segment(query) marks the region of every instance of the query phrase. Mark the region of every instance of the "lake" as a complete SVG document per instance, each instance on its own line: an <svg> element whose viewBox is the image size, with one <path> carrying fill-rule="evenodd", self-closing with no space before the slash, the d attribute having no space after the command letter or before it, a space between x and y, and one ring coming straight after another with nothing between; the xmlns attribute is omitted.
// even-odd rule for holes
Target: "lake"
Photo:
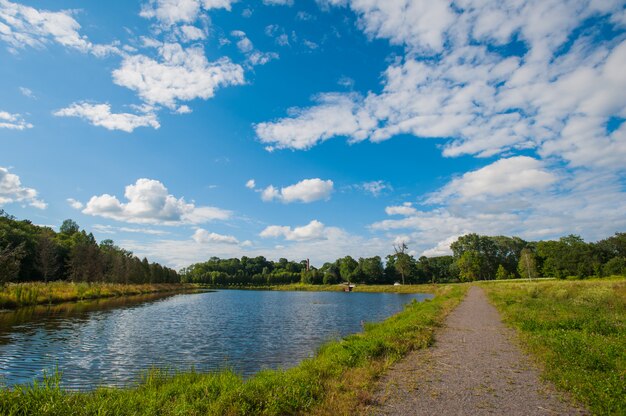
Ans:
<svg viewBox="0 0 626 416"><path fill-rule="evenodd" d="M0 312L0 385L8 386L30 382L57 368L62 372L62 386L71 389L89 389L99 385L121 386L133 383L151 367L185 370L193 368L200 371L230 368L247 377L264 368L288 368L313 355L321 343L362 331L362 323L380 321L402 310L403 306L414 299L421 301L433 295L421 294L262 291L243 290L221 290L223 291L170 295L157 295Z"/></svg>

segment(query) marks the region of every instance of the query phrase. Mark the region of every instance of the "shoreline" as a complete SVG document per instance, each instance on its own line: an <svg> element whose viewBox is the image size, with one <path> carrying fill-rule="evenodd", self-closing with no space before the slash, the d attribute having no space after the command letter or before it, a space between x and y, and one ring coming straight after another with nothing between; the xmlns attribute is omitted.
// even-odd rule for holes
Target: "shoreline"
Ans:
<svg viewBox="0 0 626 416"><path fill-rule="evenodd" d="M203 290L204 288L194 284L172 283L146 284L87 283L82 281L78 283L61 281L54 282L40 282L10 283L0 287L0 310L16 310L22 308L43 305L54 305L64 303L72 303L84 301L167 292L182 292L190 290Z"/></svg>
<svg viewBox="0 0 626 416"><path fill-rule="evenodd" d="M0 310L14 310L22 308L43 305L52 305L110 298L140 295L165 292L179 292L199 290L258 290L279 291L342 292L344 286L335 284L331 285L294 284L250 286L226 285L209 285L190 283L122 284L118 283L80 282L56 281L52 282L36 282L10 283L0 286ZM446 284L420 284L399 286L389 285L373 285L357 284L352 292L369 293L398 293L402 294L425 293L433 293L437 287Z"/></svg>

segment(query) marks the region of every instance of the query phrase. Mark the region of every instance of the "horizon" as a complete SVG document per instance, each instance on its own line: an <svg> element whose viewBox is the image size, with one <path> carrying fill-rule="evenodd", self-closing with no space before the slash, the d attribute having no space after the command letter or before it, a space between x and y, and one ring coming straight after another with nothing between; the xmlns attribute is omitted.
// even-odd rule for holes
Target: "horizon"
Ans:
<svg viewBox="0 0 626 416"><path fill-rule="evenodd" d="M622 1L526 2L516 7L508 2L487 6L470 2L407 2L331 0L266 0L262 2L189 0L146 0L85 4L77 0L64 0L41 8L37 1L0 1L0 142L0 208L17 217L57 229L69 217L100 240L108 239L142 257L178 269L214 256L307 259L317 266L344 256L384 258L398 242L406 242L415 257L451 254L449 245L463 234L518 236L532 242L575 234L594 242L626 229L626 13Z"/></svg>

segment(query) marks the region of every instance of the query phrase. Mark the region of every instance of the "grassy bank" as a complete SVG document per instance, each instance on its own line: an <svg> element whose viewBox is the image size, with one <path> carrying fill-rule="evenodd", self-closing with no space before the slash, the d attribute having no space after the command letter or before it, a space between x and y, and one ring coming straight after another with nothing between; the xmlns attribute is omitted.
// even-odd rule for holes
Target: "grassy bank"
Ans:
<svg viewBox="0 0 626 416"><path fill-rule="evenodd" d="M497 283L483 284L490 298L503 315L506 321L518 330L523 344L542 366L544 376L558 387L566 391L583 403L595 414L626 414L626 279L608 279L606 280L533 282L521 283Z"/></svg>
<svg viewBox="0 0 626 416"><path fill-rule="evenodd" d="M61 282L45 283L41 282L23 283L11 283L0 287L0 308L9 308L76 301L120 296L135 295L194 288L194 285L170 284L138 284L84 283Z"/></svg>
<svg viewBox="0 0 626 416"><path fill-rule="evenodd" d="M352 335L338 342L331 342L321 347L315 357L304 361L297 367L286 370L265 370L246 380L231 372L204 373L188 372L173 375L158 371L151 372L138 386L125 389L101 388L91 392L75 393L65 391L58 386L58 378L52 378L41 384L17 387L0 391L0 415L55 415L62 414L85 415L237 415L260 414L264 415L317 414L353 414L356 409L367 404L377 377L389 366L411 350L429 346L435 328L460 301L466 290L464 284L434 287L435 299L421 303L413 302L398 314L379 324L367 324L363 333Z"/></svg>
<svg viewBox="0 0 626 416"><path fill-rule="evenodd" d="M202 286L211 289L228 289L251 290L264 290L287 291L310 291L325 292L329 291L336 292L342 292L345 286L336 284L328 285L319 285L296 283L294 284L250 286L212 286L214 285ZM424 284L412 285L402 285L398 286L390 285L366 285L358 284L353 288L353 292L382 293L430 293L437 289L437 285Z"/></svg>

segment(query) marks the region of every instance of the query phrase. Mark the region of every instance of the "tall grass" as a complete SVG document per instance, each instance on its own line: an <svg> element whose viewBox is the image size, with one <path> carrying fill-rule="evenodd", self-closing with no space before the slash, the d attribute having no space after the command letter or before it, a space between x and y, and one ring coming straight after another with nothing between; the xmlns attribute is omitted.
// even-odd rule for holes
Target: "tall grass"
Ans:
<svg viewBox="0 0 626 416"><path fill-rule="evenodd" d="M626 414L626 279L611 279L609 280L533 282L521 283L501 283L483 284L490 298L498 309L503 313L505 320L519 330L524 346L536 357L544 370L544 376L558 387L569 392L588 407L595 414Z"/></svg>
<svg viewBox="0 0 626 416"><path fill-rule="evenodd" d="M156 370L149 372L137 386L125 389L100 388L90 392L67 392L59 386L59 376L48 378L40 384L17 387L0 391L0 414L7 415L196 415L291 415L305 413L343 415L351 414L369 402L375 380L386 368L411 350L428 346L431 342L433 332L450 310L459 303L466 290L465 286L437 286L434 299L420 303L413 301L403 311L381 323L366 324L364 332L349 336L340 341L328 343L321 347L314 358L303 361L299 366L285 370L265 370L246 380L231 371L205 373L193 372L172 373Z"/></svg>
<svg viewBox="0 0 626 416"><path fill-rule="evenodd" d="M92 283L76 283L60 281L47 283L40 282L20 283L11 283L0 287L0 308L9 308L83 300L119 296L134 295L177 290L194 287L193 285L170 284L136 284Z"/></svg>

